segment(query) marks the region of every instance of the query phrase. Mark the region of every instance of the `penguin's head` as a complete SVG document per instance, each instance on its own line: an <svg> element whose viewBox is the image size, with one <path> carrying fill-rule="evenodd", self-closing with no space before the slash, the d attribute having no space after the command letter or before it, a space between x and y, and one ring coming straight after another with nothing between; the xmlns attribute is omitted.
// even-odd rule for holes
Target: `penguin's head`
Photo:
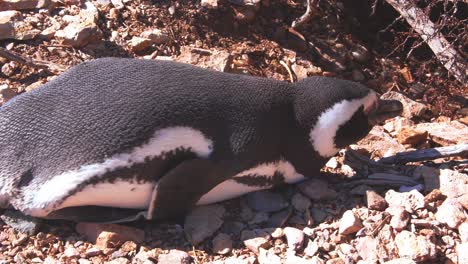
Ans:
<svg viewBox="0 0 468 264"><path fill-rule="evenodd" d="M299 82L295 83L295 89L294 106L296 121L302 129L306 129L311 145L322 157L327 158L334 156L340 149L345 147L358 141L367 135L374 125L380 124L387 119L394 117L402 113L403 106L398 100L381 100L374 91L360 84L354 82L324 77L309 77Z"/></svg>

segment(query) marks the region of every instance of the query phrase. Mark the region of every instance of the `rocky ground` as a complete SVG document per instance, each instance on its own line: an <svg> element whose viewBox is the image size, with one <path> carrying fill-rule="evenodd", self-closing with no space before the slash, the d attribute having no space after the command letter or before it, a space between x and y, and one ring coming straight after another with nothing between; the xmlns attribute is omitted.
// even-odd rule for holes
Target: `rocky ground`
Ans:
<svg viewBox="0 0 468 264"><path fill-rule="evenodd" d="M293 82L311 75L335 76L361 82L382 93L384 98L396 98L403 102L405 109L403 115L373 129L368 137L330 160L320 174L303 183L255 193L219 204L197 208L184 220L178 223L136 223L126 226L60 222L39 222L33 219L18 226L16 212L4 211L0 218L0 263L261 263L468 263L468 196L467 155L420 162L405 162L400 154L397 159L389 158L397 153L443 146L466 146L468 142L467 87L455 82L436 62L406 59L397 52L387 56L395 47L395 43L362 36L365 21L359 20L346 4L338 1L321 2L318 15L302 29L294 30L288 26L306 10L301 1L234 0L180 1L101 0L93 1L65 0L2 0L0 4L0 46L32 61L0 58L0 103L7 101L17 94L33 90L71 66L98 57L111 56L174 60L223 71L260 76ZM374 23L392 23L382 18ZM14 231L6 223L24 231Z"/></svg>

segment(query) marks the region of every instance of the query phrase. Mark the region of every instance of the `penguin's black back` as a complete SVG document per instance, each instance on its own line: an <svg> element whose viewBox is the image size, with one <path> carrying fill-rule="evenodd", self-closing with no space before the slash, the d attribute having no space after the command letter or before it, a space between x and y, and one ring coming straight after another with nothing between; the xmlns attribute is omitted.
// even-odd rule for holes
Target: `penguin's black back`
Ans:
<svg viewBox="0 0 468 264"><path fill-rule="evenodd" d="M216 72L174 62L127 59L106 58L80 64L36 90L16 97L0 108L0 169L7 174L18 174L23 182L32 177L47 177L78 168L83 165L99 162L118 153L123 153L143 144L160 128L183 126L195 128L214 141L213 159L229 159L244 150L247 141L251 146L266 144L281 137L281 130L289 126L281 122L292 118L289 87L286 83L260 78ZM267 147L260 150L267 155L272 150ZM260 152L251 155L261 157Z"/></svg>

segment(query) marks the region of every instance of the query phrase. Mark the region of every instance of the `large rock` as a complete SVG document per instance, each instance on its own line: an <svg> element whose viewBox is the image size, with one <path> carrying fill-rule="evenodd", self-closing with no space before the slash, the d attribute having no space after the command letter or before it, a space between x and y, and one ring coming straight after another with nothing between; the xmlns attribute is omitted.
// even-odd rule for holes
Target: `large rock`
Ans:
<svg viewBox="0 0 468 264"><path fill-rule="evenodd" d="M390 190L386 192L385 199L389 205L389 207L404 206L405 210L411 213L418 209L423 208L424 208L425 204L424 196L416 190L413 190L409 192L400 193L393 190Z"/></svg>
<svg viewBox="0 0 468 264"><path fill-rule="evenodd" d="M468 127L460 122L453 120L455 121L451 121L436 123L421 123L416 125L415 129L422 131L426 131L429 133L429 137L435 142L443 146L449 146L459 144L468 144Z"/></svg>
<svg viewBox="0 0 468 264"><path fill-rule="evenodd" d="M339 233L345 235L351 234L355 233L360 230L363 226L359 218L350 210L349 210L344 213L339 225Z"/></svg>
<svg viewBox="0 0 468 264"><path fill-rule="evenodd" d="M201 206L197 207L189 213L185 220L184 229L188 239L192 244L196 245L203 241L210 236L220 228L223 223L222 218L225 212L225 208L219 205L209 205L207 206Z"/></svg>
<svg viewBox="0 0 468 264"><path fill-rule="evenodd" d="M0 11L0 40L6 39L27 40L34 38L41 33L41 31L33 28L31 24L23 20L23 18L20 12L11 10L9 11Z"/></svg>
<svg viewBox="0 0 468 264"><path fill-rule="evenodd" d="M459 203L454 199L446 199L438 209L436 215L435 215L437 220L442 223L446 224L451 228L455 229L456 228L462 223L464 222L466 218L464 210L460 203Z"/></svg>
<svg viewBox="0 0 468 264"><path fill-rule="evenodd" d="M181 54L174 60L181 62L196 65L203 68L206 68L224 72L229 71L230 67L230 64L232 60L232 56L226 51L218 50L209 50L197 48L186 46L182 46L180 50Z"/></svg>
<svg viewBox="0 0 468 264"><path fill-rule="evenodd" d="M0 11L9 10L25 10L32 9L45 8L49 5L51 1L49 0L4 0L0 1Z"/></svg>
<svg viewBox="0 0 468 264"><path fill-rule="evenodd" d="M416 236L415 234L405 230L400 233L396 235L395 240L398 250L399 257L411 259L418 262L422 261L426 261L435 259L436 255L436 246L426 238L422 236Z"/></svg>
<svg viewBox="0 0 468 264"><path fill-rule="evenodd" d="M440 170L435 168L425 167L424 173L421 173L424 179L425 187L425 191L429 192L435 189L439 189L443 194L449 198L453 198L457 200L464 208L468 210L468 175L460 172L448 169L444 169Z"/></svg>
<svg viewBox="0 0 468 264"><path fill-rule="evenodd" d="M403 109L402 116L406 117L407 118L420 117L425 115L428 110L427 106L421 103L415 101L411 99L400 93L392 91L390 91L385 93L380 97L383 99L391 99L400 101L403 105Z"/></svg>
<svg viewBox="0 0 468 264"><path fill-rule="evenodd" d="M284 199L282 195L278 193L269 191L259 191L255 192L249 193L246 197L249 207L259 212L274 212L279 211L284 208L288 206L288 202Z"/></svg>
<svg viewBox="0 0 468 264"><path fill-rule="evenodd" d="M371 152L373 157L386 157L394 155L399 152L405 151L404 146L399 143L393 138L385 132L384 128L380 126L374 126L368 135L358 142L357 141L357 145L361 148L367 150L370 154Z"/></svg>
<svg viewBox="0 0 468 264"><path fill-rule="evenodd" d="M310 179L303 182L302 182L297 185L300 191L312 200L317 201L333 199L337 197L337 193L333 190L328 187L328 183L325 181L318 179Z"/></svg>

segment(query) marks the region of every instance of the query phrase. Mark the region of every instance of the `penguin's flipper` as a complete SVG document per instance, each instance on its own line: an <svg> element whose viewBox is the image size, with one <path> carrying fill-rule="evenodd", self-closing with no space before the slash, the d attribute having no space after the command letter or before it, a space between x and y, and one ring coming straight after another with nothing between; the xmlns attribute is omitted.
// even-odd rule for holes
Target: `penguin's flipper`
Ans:
<svg viewBox="0 0 468 264"><path fill-rule="evenodd" d="M45 217L46 219L57 220L67 220L77 222L85 222L108 223L118 223L131 222L146 218L146 211L142 211L139 209L131 209L110 207L94 206L79 206L75 207L68 207L57 210L50 213Z"/></svg>
<svg viewBox="0 0 468 264"><path fill-rule="evenodd" d="M208 192L217 185L225 180L226 173L221 170L219 166L215 165L212 161L205 159L192 159L183 162L163 176L158 182L153 191L147 215L147 219L167 219L181 217L190 211L200 198L204 194Z"/></svg>

